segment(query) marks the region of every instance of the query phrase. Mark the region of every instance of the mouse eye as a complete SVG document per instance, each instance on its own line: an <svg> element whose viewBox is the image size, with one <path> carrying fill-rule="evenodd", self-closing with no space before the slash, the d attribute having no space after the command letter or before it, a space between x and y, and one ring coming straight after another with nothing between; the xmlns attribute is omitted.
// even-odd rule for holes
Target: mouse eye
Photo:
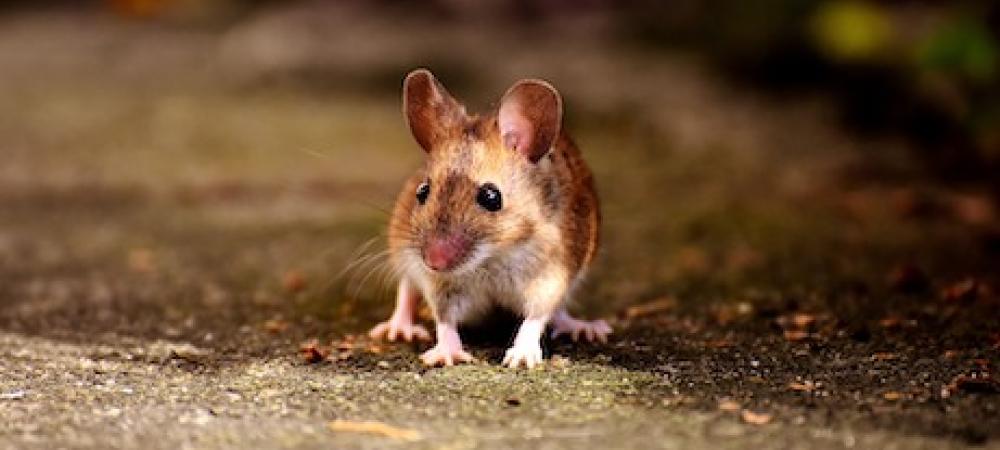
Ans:
<svg viewBox="0 0 1000 450"><path fill-rule="evenodd" d="M479 188L476 200L479 205L488 211L493 212L499 211L502 206L502 200L500 191L493 183L485 183Z"/></svg>
<svg viewBox="0 0 1000 450"><path fill-rule="evenodd" d="M426 181L421 183L418 187L416 191L416 197L419 204L423 205L426 201L430 192L430 188L429 183L430 182Z"/></svg>

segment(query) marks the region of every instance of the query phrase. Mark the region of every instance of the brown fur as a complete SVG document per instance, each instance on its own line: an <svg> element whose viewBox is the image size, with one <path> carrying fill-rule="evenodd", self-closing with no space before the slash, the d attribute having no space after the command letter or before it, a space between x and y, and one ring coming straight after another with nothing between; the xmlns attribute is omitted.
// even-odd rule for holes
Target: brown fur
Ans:
<svg viewBox="0 0 1000 450"><path fill-rule="evenodd" d="M429 153L425 163L407 181L397 199L388 230L390 253L401 277L410 277L431 306L437 320L456 322L469 318L489 303L503 303L527 315L550 314L562 304L597 252L600 216L592 175L575 144L560 127L542 123L536 135L521 136L521 144L535 145L548 139L543 133L559 132L557 139L541 153L512 148L500 131L497 112L484 117L466 115L464 107L454 101L434 79L424 80L418 70L406 80L418 80L404 92L404 108L418 143ZM436 272L428 269L420 257L429 238L449 233L459 233L477 244L456 271ZM502 194L503 207L497 212L489 212L475 203L478 189L485 182L496 183ZM416 200L417 187L426 180L430 182L430 195L422 206ZM527 112L533 120L547 121L542 110ZM561 102L556 118L561 121ZM533 299L532 295L553 298Z"/></svg>
<svg viewBox="0 0 1000 450"><path fill-rule="evenodd" d="M599 242L600 217L598 199L592 175L578 147L564 131L547 157L551 163L550 170L530 174L538 184L529 194L530 201L543 201L546 211L553 217L561 217L560 226L564 232L561 249L555 249L571 273L576 274L587 267L595 256ZM419 244L427 236L423 230L442 227L456 220L469 221L468 227L480 236L487 237L497 233L512 244L530 238L532 227L530 223L521 223L514 233L499 233L496 223L487 218L474 202L477 186L466 178L441 190L445 195L434 195L436 183L432 180L432 194L425 206L429 211L417 215L414 210L417 205L415 194L418 186L432 174L446 174L451 171L461 173L469 164L469 157L456 151L450 151L429 160L407 180L397 198L389 227L390 248L393 252ZM447 141L481 141L487 144L488 151L498 153L505 152L494 134L488 134L485 139L480 139L481 129L496 134L496 117L472 119L465 129L478 131L458 133L448 137ZM508 202L509 195L504 195L504 201Z"/></svg>

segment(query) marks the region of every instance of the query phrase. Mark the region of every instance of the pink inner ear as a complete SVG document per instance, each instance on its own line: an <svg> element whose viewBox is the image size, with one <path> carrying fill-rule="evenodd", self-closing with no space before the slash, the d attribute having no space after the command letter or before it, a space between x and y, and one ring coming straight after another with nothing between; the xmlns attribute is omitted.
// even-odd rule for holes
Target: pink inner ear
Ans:
<svg viewBox="0 0 1000 450"><path fill-rule="evenodd" d="M531 147L531 142L534 131L531 122L519 112L517 106L511 105L503 105L500 109L498 118L500 133L505 147L519 152L525 154Z"/></svg>

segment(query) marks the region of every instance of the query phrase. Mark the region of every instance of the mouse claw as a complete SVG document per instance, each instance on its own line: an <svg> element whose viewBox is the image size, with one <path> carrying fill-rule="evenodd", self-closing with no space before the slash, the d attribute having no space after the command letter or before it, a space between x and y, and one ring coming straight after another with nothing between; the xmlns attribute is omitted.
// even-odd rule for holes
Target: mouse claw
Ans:
<svg viewBox="0 0 1000 450"><path fill-rule="evenodd" d="M426 328L418 324L399 322L390 320L378 324L369 331L369 337L376 340L384 339L391 342L395 342L398 338L410 342L415 339L426 341L430 341L430 335Z"/></svg>
<svg viewBox="0 0 1000 450"><path fill-rule="evenodd" d="M536 345L533 348L526 345L515 345L506 351L502 364L510 368L519 368L523 364L526 368L531 369L540 364L543 360L542 350L540 346Z"/></svg>
<svg viewBox="0 0 1000 450"><path fill-rule="evenodd" d="M553 321L552 330L550 335L553 339L564 334L569 336L575 342L580 340L581 335L589 342L597 342L606 343L608 335L612 333L610 325L604 320L587 321L579 320L569 317Z"/></svg>
<svg viewBox="0 0 1000 450"><path fill-rule="evenodd" d="M452 366L458 363L470 363L475 361L475 358L469 353L460 348L456 349L444 346L439 344L424 353L420 356L421 361L426 365L431 367L438 366Z"/></svg>

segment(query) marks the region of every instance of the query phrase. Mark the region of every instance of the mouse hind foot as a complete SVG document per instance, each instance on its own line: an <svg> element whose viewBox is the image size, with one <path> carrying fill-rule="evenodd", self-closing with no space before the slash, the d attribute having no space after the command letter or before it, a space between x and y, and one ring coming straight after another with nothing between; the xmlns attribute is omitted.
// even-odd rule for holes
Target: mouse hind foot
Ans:
<svg viewBox="0 0 1000 450"><path fill-rule="evenodd" d="M551 326L552 330L550 335L553 339L564 334L570 336L573 341L578 341L581 336L589 342L597 342L606 343L608 335L612 334L612 329L606 321L602 320L596 320L590 321L573 318L564 308L554 315L551 321Z"/></svg>

